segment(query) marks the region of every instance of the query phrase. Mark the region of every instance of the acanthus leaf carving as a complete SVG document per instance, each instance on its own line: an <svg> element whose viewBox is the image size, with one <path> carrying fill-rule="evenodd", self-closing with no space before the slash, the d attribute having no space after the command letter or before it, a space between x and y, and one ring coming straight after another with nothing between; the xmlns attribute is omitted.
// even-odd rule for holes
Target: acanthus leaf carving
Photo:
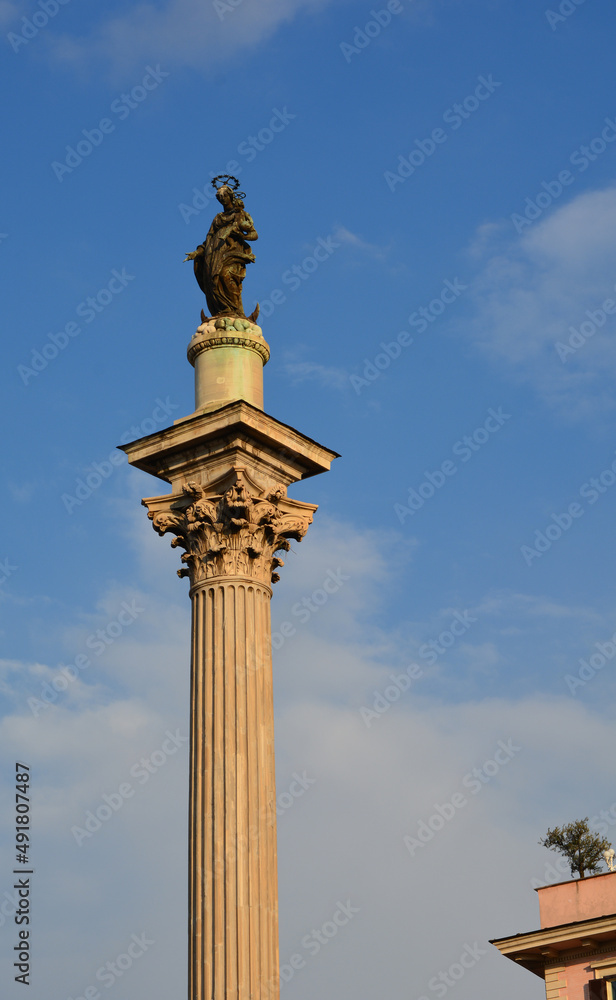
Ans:
<svg viewBox="0 0 616 1000"><path fill-rule="evenodd" d="M181 497L173 499L163 507L158 506L163 497L147 503L157 507L147 512L158 535L173 533L172 547L179 547L185 550L182 556L183 568L177 571L180 577L189 576L192 585L214 577L227 576L246 576L267 584L279 581L277 570L285 563L274 553L290 550L290 540L301 540L311 523L313 507L289 500L283 488L279 487L262 496L252 494L242 482L237 481L223 493L212 494L193 481L184 485Z"/></svg>

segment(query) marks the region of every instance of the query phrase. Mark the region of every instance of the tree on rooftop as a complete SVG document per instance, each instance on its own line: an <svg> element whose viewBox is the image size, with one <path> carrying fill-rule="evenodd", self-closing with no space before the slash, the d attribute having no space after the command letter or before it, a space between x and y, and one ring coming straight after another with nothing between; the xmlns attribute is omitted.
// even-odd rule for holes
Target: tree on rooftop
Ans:
<svg viewBox="0 0 616 1000"><path fill-rule="evenodd" d="M611 845L607 839L591 832L586 818L568 824L548 830L546 836L539 841L540 845L559 852L567 858L572 876L579 872L580 878L584 878L587 872L592 874L600 870L600 865L603 860L603 852L609 849Z"/></svg>

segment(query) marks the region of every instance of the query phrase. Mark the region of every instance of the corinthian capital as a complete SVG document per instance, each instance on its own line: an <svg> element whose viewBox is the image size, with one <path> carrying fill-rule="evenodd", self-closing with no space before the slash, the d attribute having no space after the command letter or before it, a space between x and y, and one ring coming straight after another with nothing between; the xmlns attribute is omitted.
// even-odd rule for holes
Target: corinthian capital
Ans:
<svg viewBox="0 0 616 1000"><path fill-rule="evenodd" d="M299 542L311 524L315 506L289 499L283 486L261 495L251 491L244 477L237 476L235 482L223 492L212 493L193 481L183 486L181 495L154 498L142 501L148 508L148 515L159 535L174 533L172 546L185 549L182 559L184 566L177 575L189 577L192 586L217 577L247 577L266 585L279 581L279 574L275 571L284 563L275 553L289 550L291 538Z"/></svg>

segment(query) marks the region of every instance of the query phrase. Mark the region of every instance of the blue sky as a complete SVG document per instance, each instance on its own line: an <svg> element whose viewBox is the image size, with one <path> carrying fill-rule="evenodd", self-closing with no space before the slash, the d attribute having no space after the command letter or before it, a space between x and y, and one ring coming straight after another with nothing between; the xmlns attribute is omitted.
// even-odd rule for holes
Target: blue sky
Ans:
<svg viewBox="0 0 616 1000"><path fill-rule="evenodd" d="M554 857L536 844L549 825L611 810L616 648L614 590L616 251L616 94L613 82L614 9L606 0L540 5L524 0L393 0L388 4L317 0L79 4L2 0L4 189L0 234L5 310L2 614L2 783L10 805L14 759L32 764L37 894L31 997L78 1000L103 964L144 931L156 941L113 988L117 1000L184 988L186 754L183 744L93 838L78 845L71 829L123 782L133 765L187 726L189 604L174 552L152 532L139 498L161 492L157 482L127 466L115 446L193 412L193 373L184 355L204 303L184 254L203 241L213 215L210 178L234 165L260 237L243 288L247 312L260 300L262 329L273 354L264 374L266 411L342 454L328 475L295 486L292 495L320 505L311 533L289 557L271 606L275 631L290 620L297 632L274 649L278 794L305 771L315 782L279 816L281 961L300 953L307 961L283 986L287 1000L315 994L438 996L433 979L476 941L486 952L452 989L457 1000L488 994L542 996L543 984L490 950L487 939L536 927L535 884ZM434 838L412 854L404 842L510 739L520 749ZM315 956L301 941L349 898L360 912ZM47 709L27 705L65 667L88 653L90 662ZM15 927L8 915L0 928L0 966L8 997L19 996L10 965ZM332 571L342 584L305 622L293 611ZM0 894L10 891L13 829L9 808L2 822ZM100 654L94 650L96 630L131 619ZM99 485L80 499L76 489L98 466ZM328 256L315 267L313 251L326 246Z"/></svg>

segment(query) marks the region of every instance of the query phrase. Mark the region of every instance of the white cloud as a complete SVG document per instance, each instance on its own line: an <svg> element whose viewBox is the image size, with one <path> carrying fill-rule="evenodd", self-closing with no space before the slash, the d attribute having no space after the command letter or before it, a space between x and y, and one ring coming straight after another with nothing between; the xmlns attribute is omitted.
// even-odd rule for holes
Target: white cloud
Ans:
<svg viewBox="0 0 616 1000"><path fill-rule="evenodd" d="M309 361L299 361L285 363L282 368L286 376L291 379L293 384L297 384L307 381L317 381L322 387L343 390L348 386L348 374L346 370Z"/></svg>
<svg viewBox="0 0 616 1000"><path fill-rule="evenodd" d="M343 226L338 226L333 235L334 239L346 244L368 256L375 259L382 260L387 257L389 248L370 243L366 241L360 236L352 232Z"/></svg>
<svg viewBox="0 0 616 1000"><path fill-rule="evenodd" d="M89 37L77 38L67 36L51 38L52 51L57 59L83 68L95 58L101 58L108 63L114 76L123 77L154 59L161 61L166 69L176 66L187 66L205 72L237 53L257 45L268 38L282 25L302 14L315 12L331 0L243 0L237 5L218 3L219 13L210 0L165 0L161 3L132 3L127 13L104 18Z"/></svg>
<svg viewBox="0 0 616 1000"><path fill-rule="evenodd" d="M19 15L25 12L26 5L22 2L10 2L10 0L0 0L0 27L13 27L12 22L15 22Z"/></svg>
<svg viewBox="0 0 616 1000"><path fill-rule="evenodd" d="M282 960L297 952L304 955L302 937L328 918L337 898L348 898L361 909L344 939L342 934L285 988L287 997L304 1000L333 975L345 983L345 992L360 997L401 994L416 999L429 993L429 979L456 960L465 943L478 943L486 952L477 966L455 989L460 1000L492 995L543 997L543 984L509 964L487 945L488 938L533 929L539 923L530 879L543 877L545 863L552 858L536 844L549 824L609 806L604 789L609 787L609 722L594 728L591 715L577 706L534 699L509 704L497 699L450 708L423 705L411 697L367 732L358 718L339 706L296 705L279 720L278 739L295 749L286 767L305 768L316 783L281 821ZM456 791L465 795L466 803L413 857L403 844L404 835L416 836L420 825L447 805ZM509 744L520 748L495 777L474 794L466 776L492 758L500 741ZM607 753L589 785L580 758L591 760ZM564 734L567 730L574 733L571 747Z"/></svg>
<svg viewBox="0 0 616 1000"><path fill-rule="evenodd" d="M27 482L19 484L8 482L8 488L14 500L18 503L28 503L34 495L36 491L36 484L33 482Z"/></svg>
<svg viewBox="0 0 616 1000"><path fill-rule="evenodd" d="M453 608L438 608L429 621L408 625L406 635L383 628L382 617L401 570L412 576L413 543L401 548L396 539L317 516L305 541L288 555L274 601L274 630L289 619L298 630L275 654L278 793L288 788L296 771L315 780L279 819L282 961L300 953L307 963L283 988L283 1000L305 1000L324 987L365 1000L376 995L426 996L428 980L456 960L466 943L486 952L456 987L456 1000L488 995L542 997L543 984L490 949L488 938L537 926L536 900L530 884L553 858L536 844L549 825L610 808L612 723L573 698L465 698L456 704L426 694L418 684L403 694L368 728L357 709L408 659L408 634L418 642L448 624ZM33 989L33 998L81 996L101 966L123 951L132 933L146 932L155 943L120 984L136 1000L185 989L187 751L184 746L142 785L131 773L134 764L160 747L166 730L188 732L188 606L185 583L173 577L179 555L153 532L142 511L133 512L125 529L137 546L141 572L152 586L138 592L145 612L75 686L90 687L89 699L67 696L34 719L22 698L29 677L48 677L56 667L6 662L1 677L17 694L17 706L8 709L0 725L0 752L4 761L25 758L32 768L37 964L44 987ZM565 613L547 598L499 594L479 602L483 616L502 626L531 620L559 630ZM128 781L136 791L79 848L70 830ZM71 626L60 647L77 651L86 636L113 616L122 591L111 586L94 614ZM468 802L412 857L403 842L460 790ZM328 945L311 955L301 941L331 918L340 900L360 910ZM518 747L507 765L473 794L464 777L493 757L500 740ZM465 640L458 651L480 674L497 666L502 645L478 638L476 647ZM10 872L12 857L10 816L6 813L0 871ZM6 957L0 965L9 1000L19 997ZM314 609L304 623L291 610L306 598ZM341 585L322 602L323 583L336 577ZM0 777L5 793L11 788L8 769ZM67 964L62 941L71 941L71 962ZM582 609L571 621L587 625Z"/></svg>
<svg viewBox="0 0 616 1000"><path fill-rule="evenodd" d="M478 615L506 616L509 621L514 616L518 617L567 619L576 618L588 622L597 623L602 620L595 610L589 607L579 607L563 604L559 604L547 598L531 594L526 594L515 592L492 592L485 596L475 610Z"/></svg>
<svg viewBox="0 0 616 1000"><path fill-rule="evenodd" d="M527 230L516 240L507 240L502 227L489 224L481 227L469 251L471 258L483 257L483 265L469 293L472 303L471 315L459 327L478 348L510 372L514 378L531 384L548 404L569 420L593 418L614 408L612 385L616 367L616 317L608 316L603 322L599 312L605 299L616 299L616 188L612 187L579 196ZM568 344L572 327L579 331L582 322L590 334L576 351L559 356L556 343ZM595 325L587 310L598 318Z"/></svg>

